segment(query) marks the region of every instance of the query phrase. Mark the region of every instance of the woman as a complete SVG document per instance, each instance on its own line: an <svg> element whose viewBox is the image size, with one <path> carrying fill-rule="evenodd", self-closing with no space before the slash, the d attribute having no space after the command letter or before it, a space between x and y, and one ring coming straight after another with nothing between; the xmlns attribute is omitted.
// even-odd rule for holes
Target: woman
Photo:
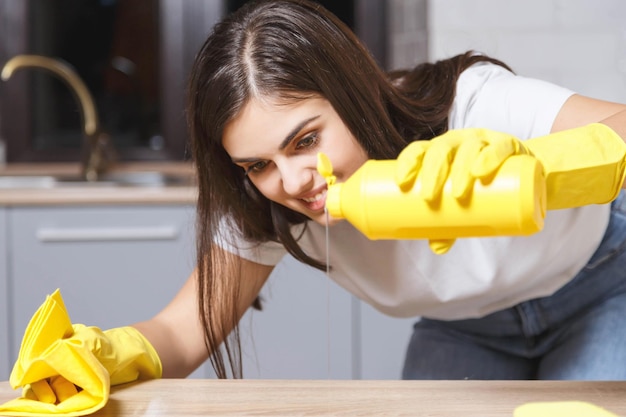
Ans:
<svg viewBox="0 0 626 417"><path fill-rule="evenodd" d="M192 354L169 353L147 323L136 325L156 345L165 369L191 369L207 356L200 344L201 329L219 376L227 376L219 346L255 298L275 263L287 252L313 267L324 269L325 183L315 170L317 152L325 152L332 161L338 181L345 181L366 159L394 159L412 141L435 138L450 129L473 127L487 128L525 139L601 121L624 134L626 107L579 96L555 86L514 76L502 62L472 53L385 76L348 28L318 5L303 2L277 1L246 6L216 26L197 56L189 86L189 119L199 180L197 276L201 326L193 322L196 311L181 312L195 294L191 283L159 317L193 327L194 341L186 340ZM457 240L446 255L436 256L425 241L368 241L345 222L337 224L330 233L332 279L385 314L426 317L418 323L408 350L404 378L526 379L531 378L626 379L626 357L619 319L626 308L625 279L619 253L597 266L598 260L621 246L625 231L615 212L608 228L610 207L605 204L549 213L545 231L530 237ZM237 370L236 349L227 344L226 355ZM431 242L431 247L448 249L452 242ZM197 359L183 367L179 362L184 357ZM598 347L594 340L601 337L606 346Z"/></svg>
<svg viewBox="0 0 626 417"><path fill-rule="evenodd" d="M325 269L325 180L316 172L317 152L325 152L332 162L337 181L344 181L368 159L400 159L404 168L398 173L400 186L419 175L432 186L430 198L436 198L447 175L449 160L458 161L465 143L503 143L496 166L513 153L534 153L550 173L557 163L583 160L577 146L563 146L563 139L602 147L605 140L619 151L626 133L626 106L588 98L550 84L514 75L503 62L471 52L410 70L385 74L346 26L319 5L299 0L275 0L246 5L217 25L197 55L189 83L188 117L199 184L197 268L175 299L153 319L133 326L147 345L155 348L165 377L185 376L210 356L219 377L241 376L236 326L239 319L254 302L275 264L287 253L315 268ZM403 375L406 379L626 379L626 334L622 324L626 311L626 267L622 248L626 235L626 222L620 197L611 204L596 204L548 212L544 231L528 237L471 238L454 241L369 241L347 223L330 219L331 277L352 293L390 316L421 316L408 347ZM559 208L613 200L623 183L623 157L619 157L609 179L599 176L598 184L609 184L608 196L587 202L586 178L592 179L593 168L570 194L556 187L547 203ZM562 159L543 147L555 132L566 130L568 135L555 136ZM478 159L483 150L477 147L470 157ZM590 132L586 126L599 122Z"/></svg>

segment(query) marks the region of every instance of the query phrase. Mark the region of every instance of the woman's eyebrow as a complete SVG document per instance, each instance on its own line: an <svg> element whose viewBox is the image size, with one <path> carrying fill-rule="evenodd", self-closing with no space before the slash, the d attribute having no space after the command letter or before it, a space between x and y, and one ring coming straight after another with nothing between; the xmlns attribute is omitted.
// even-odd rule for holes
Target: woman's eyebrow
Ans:
<svg viewBox="0 0 626 417"><path fill-rule="evenodd" d="M303 121L296 126L289 133L281 143L279 146L279 150L281 150L285 149L288 145L294 138L307 124L316 119L320 117L320 115L316 115Z"/></svg>
<svg viewBox="0 0 626 417"><path fill-rule="evenodd" d="M298 134L306 125L320 117L320 115L317 115L304 120L301 122L290 131L283 141L279 144L279 150L285 149L289 144ZM246 163L255 162L261 159L253 157L251 158L234 158L230 160L235 164L240 163Z"/></svg>

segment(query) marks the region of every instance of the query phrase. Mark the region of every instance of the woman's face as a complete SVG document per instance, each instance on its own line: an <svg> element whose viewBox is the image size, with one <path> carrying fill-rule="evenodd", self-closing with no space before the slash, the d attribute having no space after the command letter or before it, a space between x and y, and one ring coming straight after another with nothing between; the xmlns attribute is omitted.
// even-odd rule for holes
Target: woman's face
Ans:
<svg viewBox="0 0 626 417"><path fill-rule="evenodd" d="M305 215L322 225L326 224L325 206L327 185L325 180L317 171L317 155L320 151L328 156L333 166L333 173L339 182L345 181L368 159L365 150L361 147L328 101L321 98L309 98L289 103L272 99L263 100L254 99L247 103L238 116L225 127L222 144L234 163L242 168L251 181L264 196L273 201ZM330 219L330 224L336 223L337 219Z"/></svg>

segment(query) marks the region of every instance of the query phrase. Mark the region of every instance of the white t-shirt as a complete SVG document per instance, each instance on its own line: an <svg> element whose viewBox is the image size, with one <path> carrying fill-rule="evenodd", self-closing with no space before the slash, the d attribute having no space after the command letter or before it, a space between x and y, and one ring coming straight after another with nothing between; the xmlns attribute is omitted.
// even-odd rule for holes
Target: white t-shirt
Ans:
<svg viewBox="0 0 626 417"><path fill-rule="evenodd" d="M426 240L369 240L345 220L329 230L331 278L347 290L385 314L400 317L420 316L448 320L479 317L533 298L550 295L572 279L588 261L601 241L608 223L610 209L608 204L548 212L543 231L526 237L466 238L458 240L445 255L433 255ZM502 68L491 64L480 64L467 69L458 80L457 91L450 117L450 128L481 127L509 133L524 139L548 134L558 112L572 92L545 82L514 75ZM224 242L224 247L247 259L266 265L276 264L286 253L283 247L275 243L239 245L238 250ZM326 254L326 234L324 226L309 221L307 229L299 242L305 252L316 259L324 261Z"/></svg>

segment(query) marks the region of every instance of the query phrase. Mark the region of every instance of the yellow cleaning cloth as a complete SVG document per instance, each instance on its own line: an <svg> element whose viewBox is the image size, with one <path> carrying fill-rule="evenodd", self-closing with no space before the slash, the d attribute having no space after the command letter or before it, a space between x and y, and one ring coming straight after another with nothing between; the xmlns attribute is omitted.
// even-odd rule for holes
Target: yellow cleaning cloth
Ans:
<svg viewBox="0 0 626 417"><path fill-rule="evenodd" d="M595 405L590 403L579 401L564 401L560 402L556 401L554 402L539 402L529 403L519 406L514 412L514 417L618 417L617 415Z"/></svg>
<svg viewBox="0 0 626 417"><path fill-rule="evenodd" d="M15 389L22 387L22 397L0 404L0 414L11 416L39 416L43 415L76 416L91 414L104 406L109 398L110 390L110 381L108 372L91 351L79 338L73 338L75 332L60 293L57 289L52 295L48 296L33 316L26 329L18 357L10 376L10 384Z"/></svg>

